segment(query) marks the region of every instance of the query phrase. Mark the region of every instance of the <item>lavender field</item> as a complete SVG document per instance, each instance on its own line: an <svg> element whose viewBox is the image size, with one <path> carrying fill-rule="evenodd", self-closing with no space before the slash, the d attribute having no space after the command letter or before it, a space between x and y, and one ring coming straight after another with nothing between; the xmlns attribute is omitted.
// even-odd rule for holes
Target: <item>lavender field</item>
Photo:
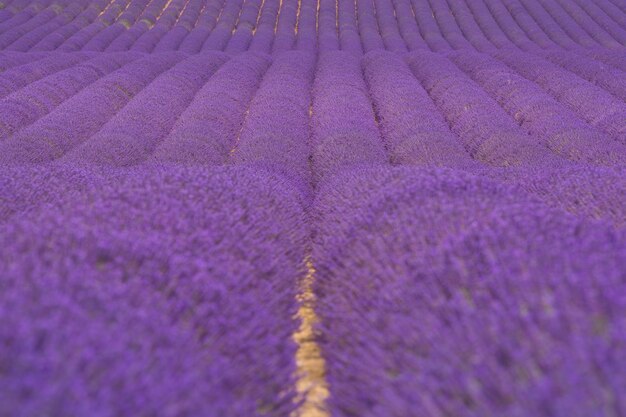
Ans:
<svg viewBox="0 0 626 417"><path fill-rule="evenodd" d="M626 417L626 0L0 0L0 417Z"/></svg>

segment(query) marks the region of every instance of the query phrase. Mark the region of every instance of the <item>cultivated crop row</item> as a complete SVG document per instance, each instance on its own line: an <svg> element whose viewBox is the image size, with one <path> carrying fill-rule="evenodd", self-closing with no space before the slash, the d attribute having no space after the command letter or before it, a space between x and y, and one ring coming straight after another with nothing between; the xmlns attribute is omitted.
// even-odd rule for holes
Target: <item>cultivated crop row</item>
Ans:
<svg viewBox="0 0 626 417"><path fill-rule="evenodd" d="M221 50L234 53L251 50L267 53L289 49L329 51L340 50L357 53L381 49L397 52L427 48L436 51L455 49L474 49L483 53L494 49L519 48L525 51L540 49L588 50L602 48L619 50L626 46L626 13L621 5L611 0L584 1L580 0L473 0L448 2L444 0L353 0L306 2L295 0L144 0L52 1L44 0L24 5L14 1L0 10L0 50L27 51L126 51L160 52L178 50L190 53L211 50Z"/></svg>

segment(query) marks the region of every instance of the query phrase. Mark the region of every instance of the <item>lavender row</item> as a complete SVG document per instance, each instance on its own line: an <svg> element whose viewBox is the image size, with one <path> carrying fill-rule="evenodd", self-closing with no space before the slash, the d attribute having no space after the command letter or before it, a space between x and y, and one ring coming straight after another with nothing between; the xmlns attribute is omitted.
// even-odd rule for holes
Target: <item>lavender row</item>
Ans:
<svg viewBox="0 0 626 417"><path fill-rule="evenodd" d="M550 160L550 156L536 138L523 131L487 93L458 69L454 64L444 57L428 52L411 52L407 59L409 64L416 77L427 91L445 117L452 131L459 136L464 146L472 157L488 165L499 166L527 165L540 163Z"/></svg>
<svg viewBox="0 0 626 417"><path fill-rule="evenodd" d="M0 413L21 416L37 414L74 415L158 414L169 416L187 415L288 416L294 409L295 344L291 338L296 329L296 279L302 275L306 229L297 196L282 182L242 168L204 170L173 169L108 172L94 189L56 207L33 211L1 226L3 283L0 340L3 355L8 361L0 380L3 396Z"/></svg>
<svg viewBox="0 0 626 417"><path fill-rule="evenodd" d="M137 1L131 1L127 3L127 7L122 6L118 10L120 14L110 22L105 21L104 25L101 24L96 26L97 32L93 34L89 33L90 36L86 39L78 39L81 50L105 51L113 41L127 31L137 19L139 14L148 4L148 0L139 0ZM65 45L74 41L71 37L67 42L61 45L60 49L64 49ZM81 36L80 32L75 35Z"/></svg>
<svg viewBox="0 0 626 417"><path fill-rule="evenodd" d="M615 39L624 44L624 26L626 23L626 15L622 12L621 14L619 7L610 1L606 2L589 3L577 0L577 4L585 10L591 18L595 20L605 28Z"/></svg>
<svg viewBox="0 0 626 417"><path fill-rule="evenodd" d="M434 19L434 13L427 2L421 2L414 0L406 0L411 5L407 5L406 12L410 11L414 17L415 23L415 27L419 33L420 37L431 50L436 51L446 50L451 48L450 46L443 37L437 23Z"/></svg>
<svg viewBox="0 0 626 417"><path fill-rule="evenodd" d="M138 58L136 54L125 52L118 54L109 54L98 56L29 84L4 98L0 105L0 140L31 124L51 111L63 102L109 73Z"/></svg>
<svg viewBox="0 0 626 417"><path fill-rule="evenodd" d="M442 166L463 168L474 166L473 162L459 140L450 130L448 124L427 93L400 56L387 51L376 51L366 54L362 61L365 77L379 123L381 134L393 164L403 165Z"/></svg>
<svg viewBox="0 0 626 417"><path fill-rule="evenodd" d="M358 55L362 53L362 47L356 20L356 0L350 0L346 1L342 1L338 3L337 18L339 22L339 39L342 50Z"/></svg>
<svg viewBox="0 0 626 417"><path fill-rule="evenodd" d="M199 18L201 13L208 6L207 1L203 1L199 2L187 2L184 6L177 18L173 24L171 30L163 30L163 33L158 41L152 50L152 52L161 52L173 50L177 50L183 41L195 26Z"/></svg>
<svg viewBox="0 0 626 417"><path fill-rule="evenodd" d="M49 114L0 143L2 150L0 158L4 163L22 163L47 162L61 157L94 134L141 90L160 74L185 57L180 52L147 56L130 63L95 82L64 102Z"/></svg>
<svg viewBox="0 0 626 417"><path fill-rule="evenodd" d="M55 44L52 48L61 51L74 51L82 49L88 43L97 35L101 37L105 35L99 35L101 31L109 31L117 29L119 25L113 25L116 19L128 8L132 10L133 8L129 0L115 0L103 10L101 15L95 19L95 21L81 28L66 38L61 40L60 44ZM114 28L109 29L110 25ZM32 49L38 49L37 46Z"/></svg>
<svg viewBox="0 0 626 417"><path fill-rule="evenodd" d="M580 55L588 57L607 65L614 68L621 70L622 72L626 72L626 58L621 54L611 51L604 49L599 49L595 49L585 50L579 50L575 51Z"/></svg>
<svg viewBox="0 0 626 417"><path fill-rule="evenodd" d="M602 88L623 101L626 101L626 73L622 71L604 65L600 62L569 53L557 50L552 50L542 54L543 57L586 80Z"/></svg>
<svg viewBox="0 0 626 417"><path fill-rule="evenodd" d="M496 20L489 7L484 0L468 0L467 5L479 28L485 35L489 42L498 48L509 47L513 44L516 42L509 38L505 32L506 27L502 28Z"/></svg>
<svg viewBox="0 0 626 417"><path fill-rule="evenodd" d="M122 51L130 49L138 40L152 28L163 11L164 6L170 1L166 0L151 0L148 4L137 18L137 19L129 28L125 28L120 35L114 38L106 48L105 51Z"/></svg>
<svg viewBox="0 0 626 417"><path fill-rule="evenodd" d="M362 73L359 59L347 52L335 51L321 55L317 65L312 93L311 121L312 125L312 166L315 183L343 169L357 165L386 164L388 159L380 134Z"/></svg>
<svg viewBox="0 0 626 417"><path fill-rule="evenodd" d="M387 50L394 52L406 52L408 49L400 33L393 4L391 0L375 0L374 2L379 29L384 43Z"/></svg>
<svg viewBox="0 0 626 417"><path fill-rule="evenodd" d="M384 45L376 17L374 1L368 0L356 0L357 8L357 15L358 27L364 52L366 52L377 49L384 49Z"/></svg>
<svg viewBox="0 0 626 417"><path fill-rule="evenodd" d="M14 67L24 65L44 58L48 55L44 53L30 53L26 54L14 52L0 52L0 75L7 70Z"/></svg>
<svg viewBox="0 0 626 417"><path fill-rule="evenodd" d="M223 65L214 75L197 93L187 108L180 116L170 132L161 142L154 152L154 160L160 163L172 163L186 165L219 165L225 162L234 146L243 125L249 104L259 86L261 80L271 61L268 55L247 52L235 57Z"/></svg>
<svg viewBox="0 0 626 417"><path fill-rule="evenodd" d="M6 22L0 26L2 32L0 35L0 48L3 49L10 45L21 37L45 24L49 21L56 17L60 7L59 5L51 5L38 12L24 23L14 25L10 25L11 21Z"/></svg>
<svg viewBox="0 0 626 417"><path fill-rule="evenodd" d="M7 46L6 47L7 50L23 51L29 51L38 42L50 33L55 31L61 27L68 25L80 14L84 11L85 5L73 4L64 9L49 21L44 24L38 22L36 27L32 29L28 28L25 29L25 33ZM0 45L4 44L0 40Z"/></svg>
<svg viewBox="0 0 626 417"><path fill-rule="evenodd" d="M454 2L450 4L450 11L457 20L459 27L464 35L475 48L480 51L487 51L495 48L494 44L488 37L490 33L484 33L484 28L480 28L480 21L482 16L475 16L472 11L465 2Z"/></svg>
<svg viewBox="0 0 626 417"><path fill-rule="evenodd" d="M263 4L263 6L259 13L259 15L248 50L265 53L271 53L272 49L272 45L274 38L274 31L276 27L279 9L281 5L279 0L266 0Z"/></svg>
<svg viewBox="0 0 626 417"><path fill-rule="evenodd" d="M528 168L498 169L481 170L476 173L495 180L515 184L547 205L556 209L573 214L581 218L593 220L601 220L612 223L616 228L622 228L626 223L626 203L621 196L626 191L625 170L623 165L611 168L586 165L569 165L563 166L546 166L541 169Z"/></svg>
<svg viewBox="0 0 626 417"><path fill-rule="evenodd" d="M158 76L137 94L96 133L70 152L65 159L80 162L120 166L126 166L139 163L147 159L172 128L178 117L187 107L196 93L219 67L228 59L224 53L211 53L194 55L182 61Z"/></svg>
<svg viewBox="0 0 626 417"><path fill-rule="evenodd" d="M408 58L418 62L418 80L398 55L380 51L370 53L362 60L345 52L324 53L319 60L313 94L314 104L308 114L313 126L309 149L315 181L353 164L387 163L387 153L392 164L454 167L517 184L550 205L587 217L611 219L617 226L625 220L623 202L616 198L624 186L623 180L611 170L602 170L583 164L622 166L623 146L579 118L536 85L487 55L476 55L468 52L453 54L453 59L477 84L447 59L422 52ZM64 94L38 98L32 92L56 88L45 79L13 95L19 101L7 107L5 135L16 132L1 145L4 163L44 162L56 159L80 146L67 158L116 165L149 161L217 165L225 163L230 152L236 156L244 120L249 116L256 127L244 135L250 137L253 150L243 158L251 162L260 157L268 168L294 178L304 178L301 162L304 148L286 148L294 151L263 154L263 148L253 144L265 137L266 147L283 146L283 142L269 140L282 135L269 133L291 129L290 122L274 121L265 128L263 124L299 108L288 95L273 92L265 105L247 109L270 59L262 55L244 54L215 74L191 101L189 89L175 109L153 123L155 110L167 102L158 98L163 90L177 97L177 75L166 76L142 95L153 98L138 101L128 108L104 107L102 114L83 109L86 95L75 82L61 87ZM292 127L305 132L294 143L295 133L287 136L289 143L308 144L309 134L302 128L304 121L299 117ZM102 79L84 91L102 91L107 97L112 93ZM502 152L514 161L493 162L494 152ZM70 69L49 79L66 80L75 70ZM494 142L497 148L479 148L484 140ZM307 90L300 84L298 97L304 99ZM202 57L197 57L199 75L202 76ZM529 154L518 153L516 145L528 149ZM79 114L89 114L77 123L72 120ZM111 107L116 101L109 98L103 101ZM100 120L91 128L87 120ZM108 121L109 125L89 141ZM473 146L485 153L472 153ZM159 62L156 56L144 62ZM241 86L234 91L229 85ZM317 93L319 109L315 110ZM282 62L281 54L274 59Z"/></svg>
<svg viewBox="0 0 626 417"><path fill-rule="evenodd" d="M232 36L235 25L239 18L240 13L242 12L243 0L235 0L229 1L227 0L220 12L219 17L214 30L210 32L210 34L202 46L202 51L211 50L223 50L227 45Z"/></svg>
<svg viewBox="0 0 626 417"><path fill-rule="evenodd" d="M556 47L557 45L566 49L577 48L571 41L563 45L553 40L552 36L555 27L549 24L544 31L545 22L536 18L533 14L533 5L527 6L523 5L519 0L502 0L503 5L506 7L506 13L511 15L515 21L533 43L542 48Z"/></svg>
<svg viewBox="0 0 626 417"><path fill-rule="evenodd" d="M66 41L77 33L93 24L98 17L104 15L111 3L105 0L101 0L92 2L79 14L67 24L61 26L56 29L45 34L41 31L43 36L28 50L25 45L22 50L34 51L32 50L48 51L56 49Z"/></svg>
<svg viewBox="0 0 626 417"><path fill-rule="evenodd" d="M461 169L496 180L514 184L550 206L590 219L602 218L618 226L626 224L626 207L618 196L626 191L626 183L621 176L624 148L579 119L541 91L539 87L518 76L485 55L455 54L455 60L483 83L482 87L497 100L497 104L484 91L479 94L476 88L450 61L433 59L426 53L413 55L413 60L422 57L420 74L429 74L428 63L435 66L431 71L447 78L432 77L434 89L424 88L394 53L368 53L363 61L365 73L382 134L393 164L403 165L440 166ZM513 158L522 157L509 142L512 134L516 134L522 146L529 146L534 156L523 158L518 164L510 163L498 168L487 160L471 158L468 148L463 143L494 137L502 142L500 146ZM477 114L471 117L469 127L459 125L460 115L472 110ZM456 98L452 102L434 95L442 91ZM444 81L449 83L448 89L441 90L435 83ZM585 162L610 165L612 169L589 165ZM490 124L496 125L496 133L489 135ZM476 95L465 95L468 88L477 91ZM456 135L449 131L448 122L455 130ZM458 101L460 96L474 101ZM466 90L452 84L455 80Z"/></svg>
<svg viewBox="0 0 626 417"><path fill-rule="evenodd" d="M194 53L199 51L211 32L215 27L217 23L217 18L222 12L224 4L224 0L209 0L198 18L196 26L184 38L181 42L179 48L182 51L190 53Z"/></svg>
<svg viewBox="0 0 626 417"><path fill-rule="evenodd" d="M523 50L530 50L545 47L550 44L545 34L538 29L535 22L529 22L528 16L524 16L525 18L519 18L520 14L512 15L507 7L506 1L496 0L484 0L484 4L488 9L496 23L502 30L508 39L519 48ZM530 28L528 23L534 23Z"/></svg>
<svg viewBox="0 0 626 417"><path fill-rule="evenodd" d="M411 50L426 47L426 45L421 37L416 20L413 15L413 10L410 0L391 0L391 9L397 22L397 31L404 43L406 49Z"/></svg>
<svg viewBox="0 0 626 417"><path fill-rule="evenodd" d="M626 190L626 182L622 179L624 149L620 144L607 140L606 136L588 126L540 92L537 87L527 83L518 76L488 60L489 71L484 73L487 80L483 89L467 77L449 60L427 52L411 53L407 58L414 72L458 138L474 160L487 166L483 167L465 159L463 153L455 152L454 159L446 157L440 161L443 166L462 167L482 176L513 184L542 200L547 205L590 219L604 219L618 226L626 224L626 204L615 196ZM525 102L539 105L539 112L531 113L532 108L525 109ZM566 134L549 137L550 128L558 132L564 127ZM501 77L502 87L496 82L498 73L494 67L504 71ZM470 58L471 68L481 61L479 56L474 59ZM615 167L611 169L588 165L584 162ZM500 102L489 96L487 90L491 92ZM548 121L552 124L538 123L534 120ZM554 113L564 117L555 118ZM506 95L507 90L515 94ZM517 121L526 121L520 125ZM583 164L574 164L572 160Z"/></svg>
<svg viewBox="0 0 626 417"><path fill-rule="evenodd" d="M164 35L170 31L172 27L178 20L183 9L188 1L182 0L174 0L167 3L167 7L163 9L159 15L155 17L156 22L150 26L148 31L143 33L132 45L129 49L144 52L151 52Z"/></svg>
<svg viewBox="0 0 626 417"><path fill-rule="evenodd" d="M493 55L505 63L526 78L535 82L559 101L567 106L582 118L593 126L597 127L622 144L626 144L626 104L606 91L563 69L535 55L514 51L499 51Z"/></svg>
<svg viewBox="0 0 626 417"><path fill-rule="evenodd" d="M621 27L626 18L626 13L610 0L596 0L592 2L555 0L470 0L463 2L400 0L359 0L323 1L319 4L306 2L270 0L205 0L190 2L186 0L122 0L87 2L54 2L42 0L32 3L14 14L8 13L0 24L0 48L13 50L112 51L136 50L145 52L178 50L195 53L201 50L222 50L236 53L248 50L269 53L275 41L277 51L290 49L330 51L339 49L358 53L381 49L397 52L427 48L436 51L451 49L473 49L484 52L499 48L519 48L528 51L557 46L570 50L601 48L618 51L626 45L626 31Z"/></svg>
<svg viewBox="0 0 626 417"><path fill-rule="evenodd" d="M470 52L459 52L452 56L453 61L475 81L493 98L530 134L538 137L555 154L571 160L595 164L614 165L620 164L626 156L626 147L614 141L601 131L590 126L534 83L519 75L502 63L488 56Z"/></svg>
<svg viewBox="0 0 626 417"><path fill-rule="evenodd" d="M295 43L296 36L295 32L298 19L298 14L300 6L300 2L297 0L283 0L282 5L278 11L277 20L275 28L275 35L273 41L272 49L274 53L279 53L291 49Z"/></svg>
<svg viewBox="0 0 626 417"><path fill-rule="evenodd" d="M464 36L453 15L446 2L437 1L429 2L432 10L431 18L427 15L428 9L426 5L420 7L420 11L422 15L423 21L429 25L424 27L428 34L429 44L434 51L438 51L451 48L455 49L464 48L471 48L473 47L469 39ZM439 31L437 28L439 25Z"/></svg>
<svg viewBox="0 0 626 417"><path fill-rule="evenodd" d="M293 51L282 54L274 60L264 76L260 86L249 105L247 117L231 154L232 164L256 167L259 171L267 171L285 177L306 197L310 197L311 178L309 165L310 143L309 110L311 102L311 89L315 64L315 57L304 52Z"/></svg>
<svg viewBox="0 0 626 417"><path fill-rule="evenodd" d="M23 2L21 5L17 2L12 2L7 10L15 12L5 18L0 24L0 32L4 32L27 22L37 14L41 10L46 8L51 2L51 0L38 0L30 3Z"/></svg>
<svg viewBox="0 0 626 417"><path fill-rule="evenodd" d="M588 47L596 45L590 37L585 32L581 33L577 31L576 36L566 32L546 9L542 3L537 1L536 2L525 0L517 0L528 12L532 19L536 21L541 30L545 32L552 42L566 49L575 49L581 46ZM552 10L554 13L554 4ZM570 25L570 30L573 28Z"/></svg>
<svg viewBox="0 0 626 417"><path fill-rule="evenodd" d="M313 2L300 2L299 7L299 16L297 22L296 31L297 31L295 49L306 51L310 53L315 52L317 48L317 13L316 4Z"/></svg>
<svg viewBox="0 0 626 417"><path fill-rule="evenodd" d="M261 0L246 0L243 4L236 22L234 26L234 31L230 40L224 49L227 52L234 53L246 51L253 36L253 32L256 28L261 9L261 5L265 3Z"/></svg>
<svg viewBox="0 0 626 417"><path fill-rule="evenodd" d="M570 11L566 10L565 3L554 0L542 0L538 3L541 3L548 14L558 25L562 27L565 33L578 44L587 47L595 46L601 43L606 43L605 38L600 41L597 38L597 31L594 31L593 21L587 23L592 23L583 28L581 27L579 22L576 22L576 15L572 16ZM608 36L602 31L598 32L602 35ZM610 42L609 45L613 46Z"/></svg>
<svg viewBox="0 0 626 417"><path fill-rule="evenodd" d="M14 66L0 74L0 98L3 98L12 93L26 86L31 83L50 75L68 68L92 57L92 54L82 53L76 54L52 54L37 60L19 65Z"/></svg>
<svg viewBox="0 0 626 417"><path fill-rule="evenodd" d="M319 50L322 53L339 49L339 26L338 28L339 17L337 13L335 0L320 0L317 20L318 22L318 28Z"/></svg>
<svg viewBox="0 0 626 417"><path fill-rule="evenodd" d="M333 393L329 403L332 415L395 416L441 415L580 416L623 413L625 405L618 392L624 383L623 354L619 349L624 323L619 313L624 307L624 300L614 289L621 286L621 266L626 260L624 236L603 224L586 223L547 209L512 189L450 170L375 169L346 171L320 189L314 216L319 231L314 246L317 274L318 309L321 316L322 348L327 359L328 381Z"/></svg>
<svg viewBox="0 0 626 417"><path fill-rule="evenodd" d="M624 45L626 40L626 32L622 29L616 29L615 25L611 25L609 19L601 13L597 13L589 14L594 9L590 6L596 6L591 1L586 8L577 1L570 2L566 2L559 0L558 2L561 6L572 18L578 26L584 28L596 42L605 47L618 49ZM603 24L599 24L598 20L601 20Z"/></svg>

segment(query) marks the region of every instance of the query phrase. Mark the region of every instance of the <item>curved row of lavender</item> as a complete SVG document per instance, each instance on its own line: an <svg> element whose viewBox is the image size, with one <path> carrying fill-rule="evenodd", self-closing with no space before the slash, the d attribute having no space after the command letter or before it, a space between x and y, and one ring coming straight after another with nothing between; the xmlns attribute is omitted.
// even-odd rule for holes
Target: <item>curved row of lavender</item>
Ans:
<svg viewBox="0 0 626 417"><path fill-rule="evenodd" d="M626 415L626 173L626 4L620 0L311 0L0 0L0 396L0 416L292 416L296 417L409 416L614 417ZM304 330L307 313L314 329Z"/></svg>
<svg viewBox="0 0 626 417"><path fill-rule="evenodd" d="M274 54L289 49L320 51L342 50L356 54L381 49L398 52L426 49L439 52L461 49L473 49L484 52L505 48L514 48L529 51L547 49L587 52L596 48L605 60L617 60L624 66L624 57L617 58L607 51L621 50L626 45L625 8L622 0L473 0L461 1L429 0L344 0L338 1L260 0L57 0L17 1L3 0L0 4L0 50L25 52L62 51L117 51L160 52L177 50L189 53L212 50L234 53L249 50Z"/></svg>
<svg viewBox="0 0 626 417"><path fill-rule="evenodd" d="M399 167L392 169L369 168L344 172L320 190L314 216L320 226L313 254L317 260L319 309L322 320L322 347L327 355L332 415L395 416L619 416L626 408L622 394L624 383L624 265L626 257L624 234L603 223L588 222L549 208L515 188L455 170L430 168L421 170Z"/></svg>
<svg viewBox="0 0 626 417"><path fill-rule="evenodd" d="M63 200L2 225L2 290L0 344L3 361L0 414L20 416L47 415L169 415L288 415L294 406L294 393L288 391L294 371L295 345L287 343L297 327L294 277L302 273L306 232L302 207L295 192L283 180L244 168L218 167L212 170L191 168L138 169L122 173L105 170L97 172L67 168L47 169L41 176L54 175L57 189L76 188L82 177L82 189ZM13 178L26 177L31 181L48 181L30 170L10 173Z"/></svg>

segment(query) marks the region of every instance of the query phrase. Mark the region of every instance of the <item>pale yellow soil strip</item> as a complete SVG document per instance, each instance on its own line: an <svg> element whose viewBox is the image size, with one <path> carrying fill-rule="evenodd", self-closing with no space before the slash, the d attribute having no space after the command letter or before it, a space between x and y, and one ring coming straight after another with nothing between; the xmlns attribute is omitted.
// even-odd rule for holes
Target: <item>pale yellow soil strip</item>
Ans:
<svg viewBox="0 0 626 417"><path fill-rule="evenodd" d="M296 358L296 389L298 400L301 404L291 417L330 417L326 406L326 402L329 396L329 389L326 377L326 364L316 339L315 326L319 319L315 310L316 299L313 289L316 271L309 256L305 261L307 272L299 284L299 290L297 298L299 305L296 317L300 322L299 329L293 334L293 338L297 345Z"/></svg>

